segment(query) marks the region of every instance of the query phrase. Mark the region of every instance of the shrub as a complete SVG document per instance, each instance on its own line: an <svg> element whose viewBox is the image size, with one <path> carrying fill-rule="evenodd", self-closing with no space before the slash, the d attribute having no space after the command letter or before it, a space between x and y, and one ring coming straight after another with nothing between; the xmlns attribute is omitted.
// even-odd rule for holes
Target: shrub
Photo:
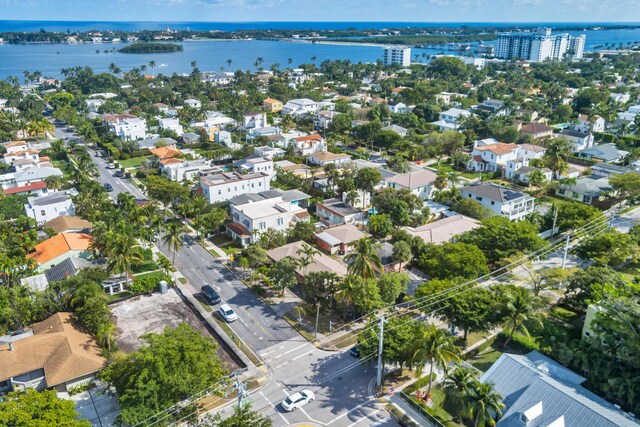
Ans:
<svg viewBox="0 0 640 427"><path fill-rule="evenodd" d="M147 249L143 249L143 256L145 261L147 261L152 260L153 256L153 253L151 249L149 248L145 248Z"/></svg>
<svg viewBox="0 0 640 427"><path fill-rule="evenodd" d="M163 280L170 284L171 280L169 276L163 275L147 275L135 278L130 287L132 293L135 294L148 292L152 292L158 289L159 283Z"/></svg>

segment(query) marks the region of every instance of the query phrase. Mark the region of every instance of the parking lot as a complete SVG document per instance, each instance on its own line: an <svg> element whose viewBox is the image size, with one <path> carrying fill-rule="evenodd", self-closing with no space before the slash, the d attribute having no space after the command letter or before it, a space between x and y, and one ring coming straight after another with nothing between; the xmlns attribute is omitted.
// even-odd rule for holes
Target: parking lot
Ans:
<svg viewBox="0 0 640 427"><path fill-rule="evenodd" d="M166 327L174 328L184 322L208 336L215 338L207 327L186 303L182 299L175 289L170 288L166 294L153 293L152 295L142 295L111 305L111 310L114 316L119 336L117 342L119 349L127 353L133 352L142 345L141 335L150 332L160 333ZM233 371L239 367L234 360L221 344L216 351L227 369Z"/></svg>

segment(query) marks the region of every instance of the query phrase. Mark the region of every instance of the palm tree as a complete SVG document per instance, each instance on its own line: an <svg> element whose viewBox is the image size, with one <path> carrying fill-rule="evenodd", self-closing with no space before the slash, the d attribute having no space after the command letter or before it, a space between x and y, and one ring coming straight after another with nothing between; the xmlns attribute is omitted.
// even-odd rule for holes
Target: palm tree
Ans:
<svg viewBox="0 0 640 427"><path fill-rule="evenodd" d="M552 170L554 179L556 179L566 171L568 167L567 159L571 151L572 147L571 143L564 139L555 138L549 141L547 145L547 149L544 155L544 161L547 167Z"/></svg>
<svg viewBox="0 0 640 427"><path fill-rule="evenodd" d="M47 188L57 191L61 189L63 185L64 181L62 177L60 176L52 175L45 178L45 182L47 186Z"/></svg>
<svg viewBox="0 0 640 427"><path fill-rule="evenodd" d="M360 202L360 197L358 192L354 190L350 190L345 197L345 202L350 205L353 206Z"/></svg>
<svg viewBox="0 0 640 427"><path fill-rule="evenodd" d="M503 345L505 349L516 332L520 331L529 337L529 331L524 324L526 321L536 319L536 315L541 306L540 298L532 295L528 290L519 287L515 287L508 293L505 308L507 315L507 319L504 325L504 329L509 331L509 336Z"/></svg>
<svg viewBox="0 0 640 427"><path fill-rule="evenodd" d="M461 366L456 366L453 370L446 375L442 383L443 387L451 397L453 397L462 408L466 407L469 394L478 380L476 373L472 370Z"/></svg>
<svg viewBox="0 0 640 427"><path fill-rule="evenodd" d="M406 241L402 240L398 240L393 246L392 258L395 263L398 263L398 272L402 269L403 264L411 261L413 256L412 252L411 247Z"/></svg>
<svg viewBox="0 0 640 427"><path fill-rule="evenodd" d="M541 170L535 170L530 174L529 179L529 186L534 186L532 187L540 188L544 186L546 182L546 176L545 176L543 171Z"/></svg>
<svg viewBox="0 0 640 427"><path fill-rule="evenodd" d="M374 239L365 237L356 242L354 248L354 252L350 253L345 256L345 261L348 265L348 273L354 275L361 277L364 279L372 279L376 277L376 268L381 272L383 268L377 249L380 248L380 244L376 241Z"/></svg>
<svg viewBox="0 0 640 427"><path fill-rule="evenodd" d="M202 196L198 195L191 200L191 208L195 215L196 232L199 234L197 225L200 221L200 217L205 208L209 205L208 201Z"/></svg>
<svg viewBox="0 0 640 427"><path fill-rule="evenodd" d="M298 264L303 271L303 274L306 278L306 271L309 265L313 263L314 256L320 253L316 248L308 244L304 244L302 248L297 250L297 255L299 256L298 260Z"/></svg>
<svg viewBox="0 0 640 427"><path fill-rule="evenodd" d="M134 237L130 234L123 233L114 236L107 244L106 252L108 258L107 266L107 271L126 274L126 282L128 285L129 276L132 265L138 265L144 261L142 249Z"/></svg>
<svg viewBox="0 0 640 427"><path fill-rule="evenodd" d="M175 257L177 252L183 244L183 231L182 224L178 221L171 221L165 229L165 234L162 238L162 241L173 251L173 255L172 264L175 264Z"/></svg>
<svg viewBox="0 0 640 427"><path fill-rule="evenodd" d="M494 388L493 384L489 383L483 383L479 381L475 383L468 396L469 411L474 423L474 427L484 426L488 423L495 426L494 415L501 416L504 406L502 403L503 398Z"/></svg>
<svg viewBox="0 0 640 427"><path fill-rule="evenodd" d="M429 384L427 393L430 394L432 384L434 367L438 367L442 369L446 372L449 364L460 360L459 356L460 350L455 344L456 337L450 334L446 331L437 327L432 324L428 324L421 329L419 334L414 341L414 348L410 357L411 365L416 367L418 377L421 377L426 362L429 364Z"/></svg>
<svg viewBox="0 0 640 427"><path fill-rule="evenodd" d="M109 352L111 351L111 346L115 338L116 332L117 334L117 329L113 323L109 322L103 322L99 327L96 334L96 337L99 343L104 347L106 347Z"/></svg>
<svg viewBox="0 0 640 427"><path fill-rule="evenodd" d="M157 63L153 60L149 61L149 67L150 67L152 71L152 76L153 74L153 69L155 68L156 64Z"/></svg>
<svg viewBox="0 0 640 427"><path fill-rule="evenodd" d="M230 69L232 62L233 62L231 58L228 58L226 61L228 65L229 70Z"/></svg>

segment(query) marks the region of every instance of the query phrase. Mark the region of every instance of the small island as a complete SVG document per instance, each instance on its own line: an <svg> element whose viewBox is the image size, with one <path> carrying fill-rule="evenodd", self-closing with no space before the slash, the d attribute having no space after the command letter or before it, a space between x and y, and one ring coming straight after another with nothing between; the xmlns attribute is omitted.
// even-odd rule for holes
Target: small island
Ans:
<svg viewBox="0 0 640 427"><path fill-rule="evenodd" d="M181 51L183 50L183 46L178 44L168 43L139 42L138 42L119 49L118 52L123 53L143 54L150 53L169 53Z"/></svg>

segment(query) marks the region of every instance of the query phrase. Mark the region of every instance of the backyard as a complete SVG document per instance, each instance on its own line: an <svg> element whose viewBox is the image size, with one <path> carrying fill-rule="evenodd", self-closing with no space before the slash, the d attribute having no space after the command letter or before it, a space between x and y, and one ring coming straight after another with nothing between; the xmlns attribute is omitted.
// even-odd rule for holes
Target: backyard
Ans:
<svg viewBox="0 0 640 427"><path fill-rule="evenodd" d="M142 164L147 161L147 159L151 156L141 156L139 157L135 157L123 160L118 160L118 162L121 167L128 168L136 168L138 167Z"/></svg>

